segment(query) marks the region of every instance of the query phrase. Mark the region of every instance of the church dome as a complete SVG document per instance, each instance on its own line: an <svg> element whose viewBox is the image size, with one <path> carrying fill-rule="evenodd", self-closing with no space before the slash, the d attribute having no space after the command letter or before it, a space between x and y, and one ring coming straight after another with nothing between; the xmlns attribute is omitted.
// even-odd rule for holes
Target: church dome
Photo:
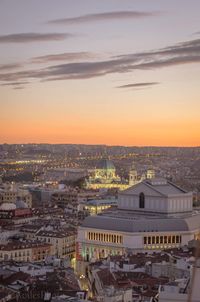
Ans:
<svg viewBox="0 0 200 302"><path fill-rule="evenodd" d="M18 199L15 204L16 204L16 208L27 208L28 207L26 203L22 200Z"/></svg>
<svg viewBox="0 0 200 302"><path fill-rule="evenodd" d="M16 209L16 205L13 203L8 203L10 202L1 204L0 209L1 210L7 211L11 210L15 210Z"/></svg>
<svg viewBox="0 0 200 302"><path fill-rule="evenodd" d="M101 169L105 170L110 169L115 169L115 167L112 161L111 161L107 159L103 159L97 164L96 169Z"/></svg>

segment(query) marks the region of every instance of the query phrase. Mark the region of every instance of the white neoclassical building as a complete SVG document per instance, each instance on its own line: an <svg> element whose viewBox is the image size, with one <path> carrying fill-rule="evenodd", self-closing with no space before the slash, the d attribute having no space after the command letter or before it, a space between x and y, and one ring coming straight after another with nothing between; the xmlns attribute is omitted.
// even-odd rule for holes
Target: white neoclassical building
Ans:
<svg viewBox="0 0 200 302"><path fill-rule="evenodd" d="M178 187L174 184L164 179L155 179L146 180L131 187L124 191L120 192L118 200L118 206L116 210L106 212L100 215L87 217L78 231L76 250L77 261L90 261L94 259L104 258L110 254L124 254L131 251L134 252L147 250L152 251L183 246L188 244L189 241L195 238L199 238L200 230L200 212L193 210L192 203L192 193L184 190Z"/></svg>

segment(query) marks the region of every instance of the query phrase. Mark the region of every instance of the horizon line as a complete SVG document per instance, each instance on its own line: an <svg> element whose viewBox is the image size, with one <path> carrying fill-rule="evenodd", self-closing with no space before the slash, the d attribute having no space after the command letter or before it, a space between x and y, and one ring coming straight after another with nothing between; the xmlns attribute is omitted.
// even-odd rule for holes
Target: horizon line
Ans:
<svg viewBox="0 0 200 302"><path fill-rule="evenodd" d="M149 147L154 148L191 148L200 148L200 145L126 145L114 144L112 145L106 144L82 143L57 143L39 142L40 143L34 142L30 142L22 143L24 142L18 143L7 143L5 142L1 143L0 141L0 145L79 145L94 146L119 147L126 147L145 148Z"/></svg>

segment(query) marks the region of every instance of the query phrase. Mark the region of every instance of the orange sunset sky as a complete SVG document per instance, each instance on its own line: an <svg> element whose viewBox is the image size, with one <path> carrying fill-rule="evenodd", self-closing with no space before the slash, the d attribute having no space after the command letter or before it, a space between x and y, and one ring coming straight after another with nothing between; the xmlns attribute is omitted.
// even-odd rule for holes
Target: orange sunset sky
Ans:
<svg viewBox="0 0 200 302"><path fill-rule="evenodd" d="M176 0L172 1L156 0L104 0L100 1L94 0L71 0L15 1L0 1L0 104L1 115L0 124L0 143L62 143L155 146L200 146L200 87L199 83L200 73L200 21L199 17L200 1Z"/></svg>

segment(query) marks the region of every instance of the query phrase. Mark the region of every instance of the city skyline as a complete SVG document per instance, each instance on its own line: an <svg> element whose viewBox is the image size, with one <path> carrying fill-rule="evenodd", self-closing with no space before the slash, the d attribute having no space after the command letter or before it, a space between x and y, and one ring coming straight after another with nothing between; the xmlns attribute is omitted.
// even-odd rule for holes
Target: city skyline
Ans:
<svg viewBox="0 0 200 302"><path fill-rule="evenodd" d="M61 0L58 2L51 0L37 1L22 1L15 2L8 0L0 2L0 39L1 53L0 60L1 122L0 143L49 143L96 144L137 146L198 146L200 141L200 122L198 114L200 107L199 99L200 95L198 84L200 55L200 24L199 15L200 3L196 1L177 0L173 1L122 0L96 1L92 0L80 1Z"/></svg>

